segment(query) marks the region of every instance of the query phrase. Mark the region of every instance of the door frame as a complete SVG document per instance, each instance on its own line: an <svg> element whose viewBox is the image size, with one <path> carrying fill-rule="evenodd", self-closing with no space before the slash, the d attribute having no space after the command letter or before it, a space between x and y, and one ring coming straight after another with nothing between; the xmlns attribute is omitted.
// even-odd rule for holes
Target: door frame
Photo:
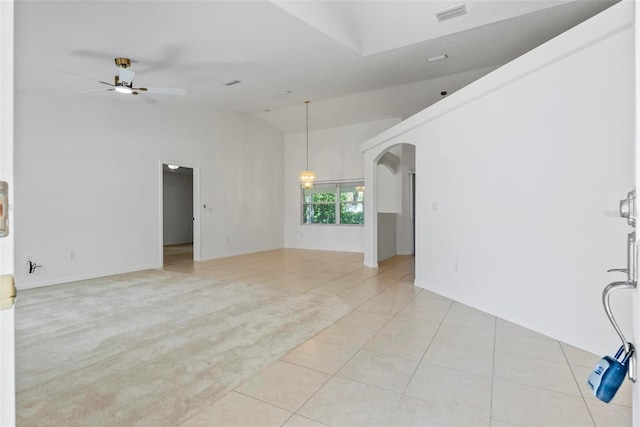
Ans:
<svg viewBox="0 0 640 427"><path fill-rule="evenodd" d="M635 125L634 139L633 144L635 152L635 157L633 167L634 177L634 183L637 194L640 190L640 154L637 141L640 134L640 83L637 76L640 71L640 6L637 1L634 1L634 19L635 59L635 115L634 119ZM633 339L637 349L640 344L640 290L636 287L632 301ZM640 380L633 384L632 417L632 425L636 426L640 424ZM640 233L636 232L636 257L638 257L638 244L640 237ZM640 357L636 354L636 366L640 361Z"/></svg>
<svg viewBox="0 0 640 427"><path fill-rule="evenodd" d="M14 273L14 239L15 231L13 218L14 184L14 94L14 0L1 0L0 5L0 91L2 95L0 101L0 180L6 181L9 185L9 236L0 239L0 275L12 277ZM0 308L0 425L9 427L16 425L15 372L15 305L5 309Z"/></svg>
<svg viewBox="0 0 640 427"><path fill-rule="evenodd" d="M378 164L379 160L393 147L406 145L413 146L415 150L415 161L414 168L410 170L415 174L418 167L417 162L418 145L409 140L397 141L393 138L391 138L378 145L367 148L363 150L364 158L364 176L366 192L365 201L364 246L364 266L371 268L378 268L378 186L379 188ZM415 256L416 236L415 210L413 216L413 253ZM402 204L405 205L405 196L411 198L410 202L415 206L416 202L416 197L409 194L405 195L403 190L403 197ZM405 177L403 175L403 187Z"/></svg>
<svg viewBox="0 0 640 427"><path fill-rule="evenodd" d="M162 268L164 264L164 254L163 249L164 245L163 236L164 214L163 216L164 200L163 175L164 174L163 165L168 164L173 164L181 167L193 169L193 248L193 261L201 261L201 238L200 234L201 226L201 217L199 208L200 204L200 166L180 161L164 160L159 161L158 175L159 179L159 234L159 268Z"/></svg>

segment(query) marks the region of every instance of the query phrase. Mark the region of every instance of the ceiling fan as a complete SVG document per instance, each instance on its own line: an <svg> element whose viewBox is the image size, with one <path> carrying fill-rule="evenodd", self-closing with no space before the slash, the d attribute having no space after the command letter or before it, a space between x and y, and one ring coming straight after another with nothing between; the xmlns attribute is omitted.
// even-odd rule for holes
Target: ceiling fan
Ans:
<svg viewBox="0 0 640 427"><path fill-rule="evenodd" d="M185 89L175 88L151 87L133 87L133 80L136 73L129 69L131 65L131 59L119 57L114 59L116 65L118 69L118 74L114 76L114 84L95 79L76 73L63 70L57 70L59 71L96 81L101 84L109 86L109 88L82 91L81 93L85 93L111 91L115 91L119 93L126 94L136 95L148 93L152 93L168 95L186 95ZM144 96L147 101L157 102L152 97Z"/></svg>

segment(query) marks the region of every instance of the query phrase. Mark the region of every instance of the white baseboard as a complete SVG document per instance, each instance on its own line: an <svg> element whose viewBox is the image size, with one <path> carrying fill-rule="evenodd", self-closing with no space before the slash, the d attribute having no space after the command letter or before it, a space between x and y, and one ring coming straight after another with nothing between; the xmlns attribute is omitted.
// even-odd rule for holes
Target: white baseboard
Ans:
<svg viewBox="0 0 640 427"><path fill-rule="evenodd" d="M18 291L23 290L63 284L85 280L93 279L111 276L140 271L161 268L162 266L155 264L150 264L150 265L127 268L88 274L75 276L65 277L50 280L31 282L27 284L22 284L17 280L16 286Z"/></svg>

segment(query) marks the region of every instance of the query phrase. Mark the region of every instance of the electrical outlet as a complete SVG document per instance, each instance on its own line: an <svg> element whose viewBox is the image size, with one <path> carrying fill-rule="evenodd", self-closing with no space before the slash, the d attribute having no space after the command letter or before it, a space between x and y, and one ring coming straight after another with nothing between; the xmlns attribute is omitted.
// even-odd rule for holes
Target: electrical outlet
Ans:
<svg viewBox="0 0 640 427"><path fill-rule="evenodd" d="M459 261L455 261L454 264L454 272L458 273L459 271L460 273L460 263Z"/></svg>
<svg viewBox="0 0 640 427"><path fill-rule="evenodd" d="M70 252L70 258L71 260L75 260L76 259L76 255L75 251L71 251L73 252Z"/></svg>

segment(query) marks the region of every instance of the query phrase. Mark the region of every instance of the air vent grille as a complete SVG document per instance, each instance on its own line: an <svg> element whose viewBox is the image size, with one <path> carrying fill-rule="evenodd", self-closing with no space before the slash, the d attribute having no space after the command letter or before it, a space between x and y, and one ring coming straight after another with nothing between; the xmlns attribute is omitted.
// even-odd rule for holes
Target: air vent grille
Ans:
<svg viewBox="0 0 640 427"><path fill-rule="evenodd" d="M438 22L439 22L457 17L467 14L466 5L462 4L457 6L434 13Z"/></svg>

